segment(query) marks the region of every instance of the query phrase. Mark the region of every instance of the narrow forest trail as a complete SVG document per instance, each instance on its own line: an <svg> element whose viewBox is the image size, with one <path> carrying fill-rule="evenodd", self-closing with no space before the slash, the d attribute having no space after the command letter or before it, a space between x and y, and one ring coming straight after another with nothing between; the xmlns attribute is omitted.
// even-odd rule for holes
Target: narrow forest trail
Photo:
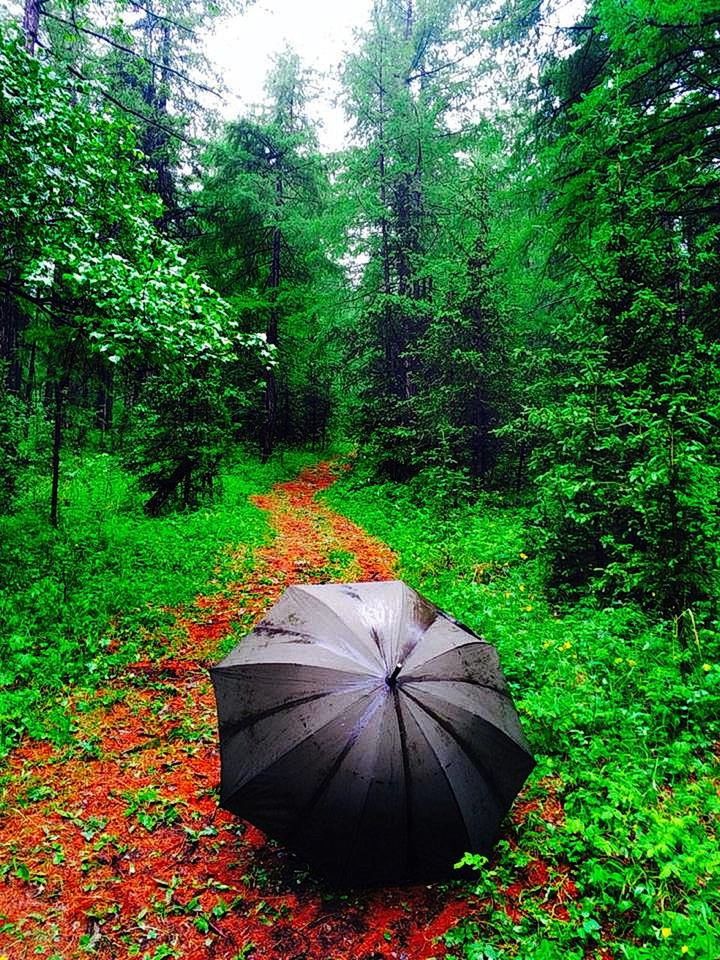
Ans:
<svg viewBox="0 0 720 960"><path fill-rule="evenodd" d="M451 884L359 892L334 890L311 881L290 856L255 829L217 808L218 759L214 699L206 670L235 626L249 627L290 583L393 578L396 561L390 549L314 499L333 482L338 468L324 462L252 501L267 512L275 537L252 557L235 556L239 581L177 613L177 622L160 655L130 664L123 674L99 690L74 693L68 706L74 728L71 747L26 741L10 757L4 780L8 785L0 815L0 960L42 956L70 960L81 957L204 960L428 960L446 955L437 938L481 905ZM535 860L503 894L510 916L531 889L548 913L562 917L564 901L574 896L572 881ZM547 820L563 816L550 798L543 809L535 802L517 803L513 817L522 818L530 809Z"/></svg>

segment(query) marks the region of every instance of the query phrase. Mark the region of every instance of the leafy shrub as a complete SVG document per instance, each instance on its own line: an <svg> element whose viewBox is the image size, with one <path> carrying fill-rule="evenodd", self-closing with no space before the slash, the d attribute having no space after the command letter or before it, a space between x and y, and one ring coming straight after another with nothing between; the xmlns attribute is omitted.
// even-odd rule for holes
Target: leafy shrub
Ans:
<svg viewBox="0 0 720 960"><path fill-rule="evenodd" d="M550 794L562 804L563 815L556 823L532 812L507 830L490 863L469 859L479 870L473 888L480 899L475 919L460 922L445 938L450 956L471 960L584 960L601 946L625 960L669 960L682 955L701 958L720 955L720 864L714 824L720 811L713 750L720 734L720 641L709 628L700 628L690 650L681 651L672 621L654 620L633 603L604 607L587 602L558 610L544 598L545 560L528 542L527 510L488 498L454 509L442 508L431 493L425 500L402 484L378 484L349 475L327 492L328 502L398 551L402 578L496 645L538 766L525 789L525 800L542 802ZM567 917L553 917L544 902L545 890L524 890L518 915L509 916L502 891L522 879L524 862L541 859L552 873L569 868L578 896L566 902Z"/></svg>
<svg viewBox="0 0 720 960"><path fill-rule="evenodd" d="M24 733L64 741L70 734L61 695L65 684L96 684L121 665L166 642L175 618L166 609L189 601L210 582L217 590L232 573L234 560L227 545L254 547L268 535L264 514L248 502L248 496L293 473L308 457L279 454L263 466L251 455L239 456L221 477L222 494L211 507L153 520L144 514L137 482L109 455L87 456L68 464L60 490L64 505L60 528L55 531L44 519L48 481L30 474L23 477L14 515L0 518L0 755Z"/></svg>

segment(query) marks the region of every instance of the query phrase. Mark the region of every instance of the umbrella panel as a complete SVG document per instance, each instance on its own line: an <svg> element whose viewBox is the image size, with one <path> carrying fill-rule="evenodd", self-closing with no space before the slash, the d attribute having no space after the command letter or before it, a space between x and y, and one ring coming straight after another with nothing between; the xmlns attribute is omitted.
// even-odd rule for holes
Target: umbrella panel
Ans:
<svg viewBox="0 0 720 960"><path fill-rule="evenodd" d="M487 852L498 837L501 821L533 765L494 648L443 614L400 581L290 588L254 631L211 671L218 705L222 764L222 805L254 823L304 856L317 870L342 881L367 884L424 880L451 874L453 864L468 849Z"/></svg>

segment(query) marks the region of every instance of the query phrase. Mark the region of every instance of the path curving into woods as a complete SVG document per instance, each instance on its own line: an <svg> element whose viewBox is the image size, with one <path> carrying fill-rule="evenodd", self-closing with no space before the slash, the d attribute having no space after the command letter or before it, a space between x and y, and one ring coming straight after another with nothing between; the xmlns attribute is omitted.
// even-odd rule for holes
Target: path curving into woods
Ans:
<svg viewBox="0 0 720 960"><path fill-rule="evenodd" d="M0 814L0 960L21 960L43 956L73 960L87 957L201 960L426 960L447 956L439 939L461 917L471 915L483 905L456 885L428 885L363 892L342 891L315 883L286 852L253 827L217 808L218 762L214 701L207 668L229 644L233 629L248 629L291 583L394 578L396 560L390 549L317 500L317 494L332 484L339 469L334 463L322 463L252 499L267 515L276 535L250 558L236 551L237 581L220 592L197 598L192 607L177 612L177 625L164 642L162 653L129 665L115 680L94 692L74 692L68 706L74 729L71 748L27 741L12 754L3 775L7 788ZM534 896L551 915L562 918L565 902L576 894L571 880L536 860L518 874L518 882L502 892L508 913L521 910L523 897ZM558 821L563 815L550 790L546 802L517 802L513 816L517 822L530 812Z"/></svg>

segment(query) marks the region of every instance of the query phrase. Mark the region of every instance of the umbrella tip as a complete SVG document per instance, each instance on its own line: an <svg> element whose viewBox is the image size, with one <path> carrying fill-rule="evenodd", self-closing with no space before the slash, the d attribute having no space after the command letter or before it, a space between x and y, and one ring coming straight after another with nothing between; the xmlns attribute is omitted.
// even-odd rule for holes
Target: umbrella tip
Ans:
<svg viewBox="0 0 720 960"><path fill-rule="evenodd" d="M402 663L398 662L395 667L392 673L386 677L386 683L391 687L395 685L397 677L402 667Z"/></svg>

